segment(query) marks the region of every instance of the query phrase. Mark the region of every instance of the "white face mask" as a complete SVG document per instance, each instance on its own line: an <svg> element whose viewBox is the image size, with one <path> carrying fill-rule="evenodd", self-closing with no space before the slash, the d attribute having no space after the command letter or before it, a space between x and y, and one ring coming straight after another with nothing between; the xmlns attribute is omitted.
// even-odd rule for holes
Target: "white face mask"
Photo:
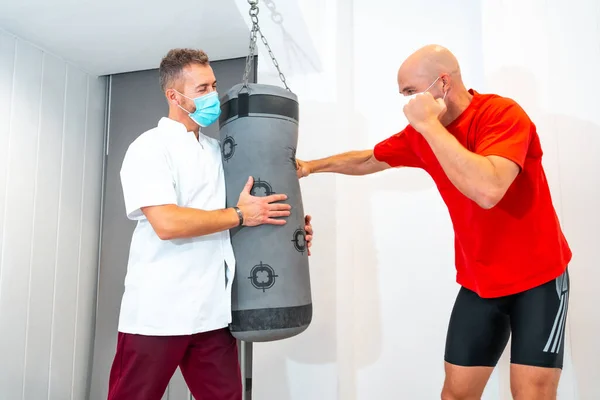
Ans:
<svg viewBox="0 0 600 400"><path fill-rule="evenodd" d="M441 78L439 76L428 88L421 92L412 94L410 95L405 95L401 98L402 103L402 107L404 107L411 100L417 96L425 93L429 91L434 84ZM444 92L443 100L445 101L445 99L447 92Z"/></svg>

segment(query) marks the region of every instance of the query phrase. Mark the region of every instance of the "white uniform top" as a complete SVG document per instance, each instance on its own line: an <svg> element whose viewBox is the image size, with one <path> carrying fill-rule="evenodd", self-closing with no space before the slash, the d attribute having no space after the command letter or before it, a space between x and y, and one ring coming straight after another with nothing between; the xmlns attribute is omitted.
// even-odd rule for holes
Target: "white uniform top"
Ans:
<svg viewBox="0 0 600 400"><path fill-rule="evenodd" d="M132 237L118 328L120 332L155 336L170 335L187 335L226 327L231 321L231 286L234 276L235 261L228 231L187 239L161 240L141 211L141 207L170 204L205 210L223 209L226 204L226 190L219 142L200 133L199 140L180 123L163 117L156 127L140 135L129 147L122 163L121 177L127 217L138 222Z"/></svg>

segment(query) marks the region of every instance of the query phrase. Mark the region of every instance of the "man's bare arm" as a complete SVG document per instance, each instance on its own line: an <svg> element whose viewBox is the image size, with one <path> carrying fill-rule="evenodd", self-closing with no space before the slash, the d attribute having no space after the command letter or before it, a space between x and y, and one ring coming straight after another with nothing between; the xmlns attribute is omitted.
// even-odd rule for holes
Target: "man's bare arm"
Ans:
<svg viewBox="0 0 600 400"><path fill-rule="evenodd" d="M194 237L207 235L226 230L231 229L239 225L239 218L236 212L233 208L208 211L198 209L181 207L173 204L147 207L141 209L161 240L169 240Z"/></svg>
<svg viewBox="0 0 600 400"><path fill-rule="evenodd" d="M361 151L352 151L336 155L321 159L310 161L297 161L298 165L298 177L304 177L314 173L337 173L347 175L366 175L382 171L391 167L387 163L379 161L374 157L373 150L363 150Z"/></svg>
<svg viewBox="0 0 600 400"><path fill-rule="evenodd" d="M447 176L459 191L485 209L489 209L495 206L503 197L519 173L521 168L514 162L500 156L483 156L473 153L462 146L455 137L448 132L440 123L435 123L421 129L422 133L432 149Z"/></svg>
<svg viewBox="0 0 600 400"><path fill-rule="evenodd" d="M181 207L173 204L155 206L141 207L142 211L159 237L163 240L168 240L201 236L207 235L234 228L240 225L240 219L236 210L231 208L208 211L193 208ZM254 179L250 176L240 195L237 205L243 216L243 226L255 226L264 224L277 225L284 225L287 220L279 218L290 216L291 205L279 202L286 201L287 196L283 194L276 194L264 197L257 197L250 194Z"/></svg>

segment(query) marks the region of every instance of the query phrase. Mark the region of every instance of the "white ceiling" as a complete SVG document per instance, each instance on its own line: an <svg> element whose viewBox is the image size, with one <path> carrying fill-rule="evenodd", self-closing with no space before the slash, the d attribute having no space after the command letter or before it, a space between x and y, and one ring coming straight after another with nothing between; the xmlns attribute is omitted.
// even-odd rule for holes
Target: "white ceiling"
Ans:
<svg viewBox="0 0 600 400"><path fill-rule="evenodd" d="M247 56L249 33L246 21L248 17L247 10L239 10L235 0L10 0L0 0L0 28L28 41L92 74L102 75L157 68L160 60L169 49L177 47L191 47L204 49L212 60Z"/></svg>

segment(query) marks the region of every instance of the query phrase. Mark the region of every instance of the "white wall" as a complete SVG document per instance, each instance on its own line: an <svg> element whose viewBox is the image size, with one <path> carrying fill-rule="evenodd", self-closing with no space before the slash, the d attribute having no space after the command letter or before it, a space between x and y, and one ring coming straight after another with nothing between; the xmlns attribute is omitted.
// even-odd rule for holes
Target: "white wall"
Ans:
<svg viewBox="0 0 600 400"><path fill-rule="evenodd" d="M104 131L105 80L90 76L57 58L0 30L0 317L0 398L5 399L49 399L53 400L84 399L87 390L95 305Z"/></svg>
<svg viewBox="0 0 600 400"><path fill-rule="evenodd" d="M327 0L305 0L296 2L270 1L282 16L282 26L273 23L265 6L259 14L262 26L292 89L301 97L301 131L297 157L308 160L348 150L368 148L401 129L406 123L398 104L396 72L402 60L420 46L433 42L447 46L459 57L467 85L481 92L493 92L512 97L520 102L538 126L545 154L544 163L557 211L575 255L571 267L572 289L564 370L558 398L589 400L600 398L600 341L600 313L596 312L600 249L600 174L600 118L596 96L600 88L595 72L600 68L600 8L595 0L564 1L468 0L455 10L444 0L422 2ZM453 232L446 209L430 177L420 170L396 170L362 178L327 175L313 176L302 181L305 209L314 216L315 240L311 266L315 314L312 326L303 334L287 341L255 345L254 390L256 398L311 400L425 399L438 398L443 378L443 349L448 320L457 290L453 261ZM508 388L508 359L505 355L483 395L486 400L511 398ZM264 48L260 45L259 82L281 84ZM237 5L246 13L246 2L239 0ZM311 37L302 36L305 25Z"/></svg>

